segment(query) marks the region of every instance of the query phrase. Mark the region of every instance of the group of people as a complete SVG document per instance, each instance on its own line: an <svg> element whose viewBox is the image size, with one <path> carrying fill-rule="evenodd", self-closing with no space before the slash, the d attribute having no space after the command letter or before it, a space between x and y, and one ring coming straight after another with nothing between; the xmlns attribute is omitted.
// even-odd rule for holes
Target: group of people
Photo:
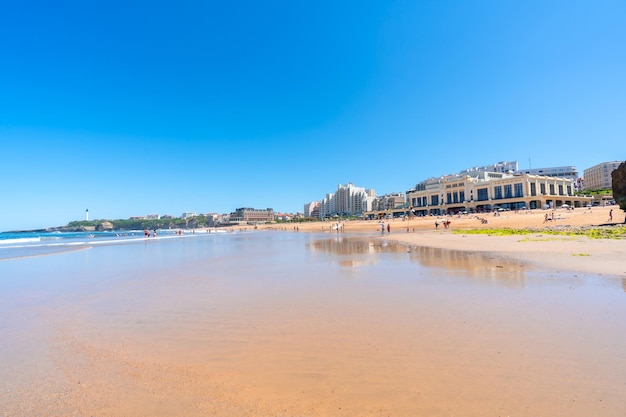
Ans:
<svg viewBox="0 0 626 417"><path fill-rule="evenodd" d="M445 227L443 228L448 229L450 225L451 221L448 219L444 219L446 220L441 221L441 224ZM436 220L435 223L435 228L438 229L439 223L440 225L439 220Z"/></svg>

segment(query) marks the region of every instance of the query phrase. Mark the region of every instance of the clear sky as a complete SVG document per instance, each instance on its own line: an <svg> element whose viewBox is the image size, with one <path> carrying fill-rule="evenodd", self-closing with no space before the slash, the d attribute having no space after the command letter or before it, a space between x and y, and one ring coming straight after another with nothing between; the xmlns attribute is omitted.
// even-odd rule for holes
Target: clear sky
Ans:
<svg viewBox="0 0 626 417"><path fill-rule="evenodd" d="M227 213L239 207L270 208L280 212L302 211L305 203L320 199L348 181L381 194L408 190L421 180L495 162L517 160L520 168L574 165L579 171L602 162L626 159L626 1L596 1L308 1L53 1L7 0L0 6L0 231L58 226L82 219L88 207L91 219L114 219L155 213L179 216L184 211Z"/></svg>

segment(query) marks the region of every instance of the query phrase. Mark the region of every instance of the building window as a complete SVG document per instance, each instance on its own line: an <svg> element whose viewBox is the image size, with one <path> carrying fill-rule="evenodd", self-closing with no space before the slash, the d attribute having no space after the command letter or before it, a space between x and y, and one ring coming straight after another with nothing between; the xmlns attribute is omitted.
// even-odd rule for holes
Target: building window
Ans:
<svg viewBox="0 0 626 417"><path fill-rule="evenodd" d="M512 198L512 186L509 184L504 186L505 194L505 198Z"/></svg>
<svg viewBox="0 0 626 417"><path fill-rule="evenodd" d="M454 203L458 203L459 201L459 194L458 192L454 192L453 195L453 201Z"/></svg>
<svg viewBox="0 0 626 417"><path fill-rule="evenodd" d="M516 183L515 186L515 197L523 197L523 184L521 183Z"/></svg>
<svg viewBox="0 0 626 417"><path fill-rule="evenodd" d="M572 188L569 184L567 187L567 194L571 196L573 194L572 192Z"/></svg>
<svg viewBox="0 0 626 417"><path fill-rule="evenodd" d="M482 189L477 189L477 201L484 201L488 200L488 189L486 188L480 188Z"/></svg>
<svg viewBox="0 0 626 417"><path fill-rule="evenodd" d="M494 199L502 199L502 188L501 186L498 186L494 187Z"/></svg>
<svg viewBox="0 0 626 417"><path fill-rule="evenodd" d="M424 196L422 198L422 206L427 206L427 198L428 197Z"/></svg>
<svg viewBox="0 0 626 417"><path fill-rule="evenodd" d="M447 193L447 204L451 204L452 202L452 193Z"/></svg>
<svg viewBox="0 0 626 417"><path fill-rule="evenodd" d="M439 204L439 196L437 195L432 195L431 198L431 205L435 206Z"/></svg>
<svg viewBox="0 0 626 417"><path fill-rule="evenodd" d="M550 195L555 195L555 188L554 184L550 184L549 187L550 191Z"/></svg>
<svg viewBox="0 0 626 417"><path fill-rule="evenodd" d="M540 184L540 189L541 195L546 195L546 185L543 183Z"/></svg>
<svg viewBox="0 0 626 417"><path fill-rule="evenodd" d="M460 191L459 194L459 198L462 203L463 201L464 203L465 199L464 191Z"/></svg>
<svg viewBox="0 0 626 417"><path fill-rule="evenodd" d="M563 185L559 185L558 187L559 191L559 195L563 195Z"/></svg>
<svg viewBox="0 0 626 417"><path fill-rule="evenodd" d="M534 183L530 183L530 192L531 196L536 196L536 184Z"/></svg>

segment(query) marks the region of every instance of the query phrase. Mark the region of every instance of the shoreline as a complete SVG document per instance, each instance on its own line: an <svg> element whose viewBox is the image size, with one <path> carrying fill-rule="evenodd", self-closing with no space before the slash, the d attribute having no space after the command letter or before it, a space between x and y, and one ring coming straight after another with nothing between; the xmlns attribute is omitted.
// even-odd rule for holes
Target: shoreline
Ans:
<svg viewBox="0 0 626 417"><path fill-rule="evenodd" d="M626 279L626 264L624 260L626 253L626 239L594 239L584 236L556 235L541 234L543 230L565 229L569 227L607 227L624 225L624 213L617 205L587 209L534 210L502 213L496 216L490 213L458 216L434 216L411 219L407 221L401 219L339 222L340 232L333 231L334 222L318 222L286 225L283 229L288 231L297 227L296 231L311 232L322 232L330 234L353 233L366 233L370 236L411 246L417 245L443 249L483 253L525 262L538 268L612 276ZM497 236L486 234L464 234L463 230L492 229L532 229L534 233L522 235ZM443 219L452 223L447 230L442 224ZM385 233L381 233L381 223L385 223ZM546 215L551 216L555 219L546 221ZM273 229L267 225L262 229ZM390 233L386 228L390 225Z"/></svg>
<svg viewBox="0 0 626 417"><path fill-rule="evenodd" d="M495 236L483 234L471 234L455 233L447 231L428 231L406 234L387 235L379 238L411 246L424 246L449 250L453 250L487 254L497 257L520 261L541 269L553 269L559 272L576 272L600 275L610 275L619 278L626 278L626 265L623 258L626 253L626 240L608 239L592 239L582 236L556 236L544 235L540 233L520 236Z"/></svg>

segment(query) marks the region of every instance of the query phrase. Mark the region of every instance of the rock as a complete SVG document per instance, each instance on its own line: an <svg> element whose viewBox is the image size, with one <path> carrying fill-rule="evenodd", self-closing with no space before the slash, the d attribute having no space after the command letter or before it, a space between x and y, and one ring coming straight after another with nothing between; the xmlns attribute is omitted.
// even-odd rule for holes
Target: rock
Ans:
<svg viewBox="0 0 626 417"><path fill-rule="evenodd" d="M96 226L96 230L99 231L108 231L113 230L113 225L112 223L108 221L104 221Z"/></svg>

